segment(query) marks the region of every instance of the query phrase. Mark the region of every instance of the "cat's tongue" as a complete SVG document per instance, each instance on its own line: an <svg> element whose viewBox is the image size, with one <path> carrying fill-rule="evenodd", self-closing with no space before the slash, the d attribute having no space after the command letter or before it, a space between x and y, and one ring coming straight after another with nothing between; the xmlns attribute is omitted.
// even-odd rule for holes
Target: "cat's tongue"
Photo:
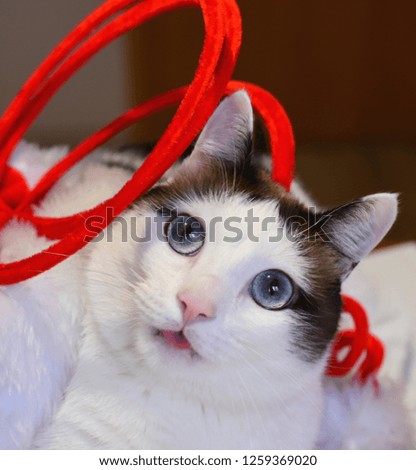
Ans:
<svg viewBox="0 0 416 470"><path fill-rule="evenodd" d="M172 346L177 349L185 350L186 349L190 349L192 348L190 344L182 332L173 331L167 330L162 330L161 333L165 340Z"/></svg>

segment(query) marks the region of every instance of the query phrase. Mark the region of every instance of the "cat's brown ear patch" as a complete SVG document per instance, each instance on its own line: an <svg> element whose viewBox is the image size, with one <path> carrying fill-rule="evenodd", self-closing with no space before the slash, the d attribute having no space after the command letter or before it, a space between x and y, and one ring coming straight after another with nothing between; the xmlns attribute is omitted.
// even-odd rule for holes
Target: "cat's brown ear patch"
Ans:
<svg viewBox="0 0 416 470"><path fill-rule="evenodd" d="M322 214L322 225L320 229L325 240L333 245L340 254L340 264L343 274L343 278L347 277L356 264L370 252L383 238L390 229L396 219L398 208L397 194L380 193L362 198Z"/></svg>
<svg viewBox="0 0 416 470"><path fill-rule="evenodd" d="M188 171L197 173L214 164L221 164L225 166L231 165L237 168L251 154L252 146L253 124L253 111L249 96L246 91L241 90L234 93L222 101L203 129L196 143L192 153L183 163L182 168Z"/></svg>

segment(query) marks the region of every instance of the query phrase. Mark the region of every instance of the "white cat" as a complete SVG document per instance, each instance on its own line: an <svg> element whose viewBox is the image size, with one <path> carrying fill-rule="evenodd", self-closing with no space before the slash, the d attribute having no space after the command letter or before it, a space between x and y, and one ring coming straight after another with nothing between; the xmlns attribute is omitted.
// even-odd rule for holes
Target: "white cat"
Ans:
<svg viewBox="0 0 416 470"><path fill-rule="evenodd" d="M252 154L253 111L246 92L238 92L223 101L205 127L191 155L160 184L135 203L94 242L62 264L41 276L1 291L8 298L8 325L0 328L11 328L9 348L4 350L0 380L3 395L0 400L0 447L65 449L210 449L309 449L317 446L324 413L324 375L330 345L339 324L341 283L361 259L382 239L396 218L397 207L396 195L384 194L369 196L324 213L310 212L305 204L273 182ZM108 169L95 159L70 175L49 194L38 210L41 214L62 215L84 209L115 192L127 177L124 169ZM38 239L30 228L12 224L0 234L1 262L25 256L20 241L34 243L33 251L49 242ZM92 179L101 181L99 188L83 200ZM103 159L112 165L126 166L123 157ZM408 446L396 439L384 446ZM25 290L30 293L30 304L24 305ZM20 353L16 361L9 356L14 349Z"/></svg>

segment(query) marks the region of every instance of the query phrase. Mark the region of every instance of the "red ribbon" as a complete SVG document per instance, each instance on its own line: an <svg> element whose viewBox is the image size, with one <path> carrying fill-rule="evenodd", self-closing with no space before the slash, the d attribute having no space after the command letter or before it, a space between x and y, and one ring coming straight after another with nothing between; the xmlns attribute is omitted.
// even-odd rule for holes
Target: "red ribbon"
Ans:
<svg viewBox="0 0 416 470"><path fill-rule="evenodd" d="M18 171L11 167L6 166L4 171L2 183L0 187L0 228L14 216L15 210L29 193L29 188L24 177Z"/></svg>
<svg viewBox="0 0 416 470"><path fill-rule="evenodd" d="M362 305L357 301L349 296L343 295L343 310L350 315L354 323L354 329L343 330L338 333L333 343L330 359L327 369L326 375L334 377L344 376L355 373L360 383L365 383L369 377L376 374L382 364L384 355L384 348L382 342L376 337L370 333L369 326L366 313ZM347 351L347 353L342 360L339 356Z"/></svg>
<svg viewBox="0 0 416 470"><path fill-rule="evenodd" d="M157 182L193 141L215 109L223 95L244 88L248 91L255 109L263 120L270 137L273 179L289 191L294 169L294 141L290 122L280 103L268 92L255 85L244 82L230 81L235 65L241 42L241 17L235 0L144 0L139 3L135 0L107 0L76 27L52 52L31 76L0 119L0 228L13 217L31 222L40 234L57 241L44 251L17 262L0 264L0 284L11 284L23 281L51 268L84 246L91 238L91 229L84 226L85 217L94 216L94 220L102 220L101 225L94 225L97 234L128 206ZM174 90L132 108L82 142L44 175L31 191L20 173L7 165L9 157L27 130L49 101L67 80L103 48L118 37L156 16L177 8L196 7L201 8L205 29L205 39L195 75L189 86ZM96 148L137 121L164 108L180 103L179 107L166 130L142 166L116 195L92 209L68 217L56 218L34 216L31 209L68 170ZM344 307L353 317L357 329L341 333L334 343L334 351L327 373L332 376L344 375L352 369L365 350L366 356L359 369L360 376L363 380L381 365L383 345L369 333L364 311L351 299L344 297ZM343 361L337 361L337 355L344 346L351 349ZM112 217L108 216L110 206Z"/></svg>

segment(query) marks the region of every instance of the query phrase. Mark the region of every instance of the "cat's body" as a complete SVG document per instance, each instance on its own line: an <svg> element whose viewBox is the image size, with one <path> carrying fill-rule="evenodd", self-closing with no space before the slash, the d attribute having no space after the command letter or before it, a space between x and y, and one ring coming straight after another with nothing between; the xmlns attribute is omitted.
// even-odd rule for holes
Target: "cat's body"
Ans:
<svg viewBox="0 0 416 470"><path fill-rule="evenodd" d="M23 284L37 287L40 299L46 294L41 282L59 279L58 286L69 297L57 314L70 322L66 343L72 345L61 364L62 373L53 391L38 392L39 416L27 424L17 405L8 416L8 424L16 424L15 414L22 418L6 446L48 448L243 448L312 448L317 445L324 409L323 378L330 345L339 324L341 282L383 236L393 223L396 213L396 196L384 194L365 198L310 220L305 204L285 192L249 159L253 117L247 95L238 92L223 103L205 128L191 156L162 183L124 213L122 222L115 222L100 241L94 242L53 270ZM97 180L97 162L78 183L79 195L68 198L72 181L55 189L44 201L39 211L52 216L74 212L93 205L117 190L127 177L124 168L108 177L103 174L97 189L87 202L83 197L89 185L88 172ZM2 243L12 251L17 227L4 230ZM53 381L53 371L59 366L45 362L43 370L49 381ZM26 413L32 402L30 390L22 386ZM54 345L39 345L45 357L54 354ZM61 290L50 292L50 303L61 297ZM57 319L48 314L49 330L56 326ZM5 387L13 383L11 364ZM28 336L25 346L33 354L33 343ZM23 439L19 433L25 425L30 428ZM20 256L2 254L3 262ZM191 222L197 227L188 238ZM179 244L178 233L187 234ZM81 320L84 332L79 335Z"/></svg>
<svg viewBox="0 0 416 470"><path fill-rule="evenodd" d="M76 371L63 404L51 427L36 445L49 448L147 448L151 449L204 448L313 448L319 431L323 408L321 371L325 368L325 355L315 363L305 362L303 358L291 357L280 363L271 360L271 353L284 355L289 342L278 344L267 323L256 332L255 336L263 335L266 348L255 351L247 338L247 318L242 331L238 333L238 317L230 320L230 331L224 339L216 335L216 325L195 324L192 344L208 356L209 362L187 350L176 350L152 331L141 331L142 321L135 325L126 315L137 311L142 315L166 312L166 318L155 320L176 329L180 321L172 292L178 284L189 283L189 272L180 266L168 266L164 257L142 259L144 272L153 272L146 262L151 262L160 274L150 286L132 275L127 283L125 268L128 259L140 258L140 249L136 255L137 244L131 244L130 250L119 242L122 234L121 225L113 233L112 247L123 248L122 260L105 243L93 248L85 268L86 286L94 286L86 296L85 337ZM238 350L236 357L226 343L233 330L243 337L248 351ZM218 252L218 245L213 259L209 260L210 267L224 270L226 255L230 263L229 247L225 253ZM212 293L211 276L194 269L191 278L200 280L199 287ZM282 326L282 336L290 338L290 322ZM234 259L233 268L237 271L226 276L232 279L240 275ZM176 280L169 279L174 271ZM218 204L214 214L220 214ZM169 319L171 311L177 316ZM299 432L307 426L308 432ZM269 351L274 342L275 350Z"/></svg>

